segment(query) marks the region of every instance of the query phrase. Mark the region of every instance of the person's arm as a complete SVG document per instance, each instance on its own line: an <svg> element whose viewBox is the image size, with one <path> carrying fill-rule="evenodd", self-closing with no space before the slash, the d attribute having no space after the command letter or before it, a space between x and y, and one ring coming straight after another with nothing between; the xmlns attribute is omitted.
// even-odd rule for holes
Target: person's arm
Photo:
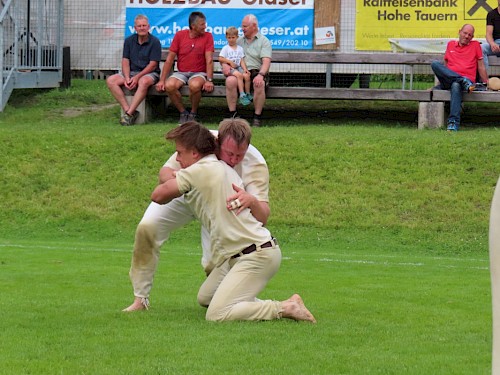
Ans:
<svg viewBox="0 0 500 375"><path fill-rule="evenodd" d="M236 68L236 64L231 60L227 58L220 56L218 58L219 63L223 64L227 64L231 66L232 68Z"/></svg>
<svg viewBox="0 0 500 375"><path fill-rule="evenodd" d="M265 202L256 200L256 202L250 206L250 209L253 216L260 222L265 226L270 215L270 208L268 202Z"/></svg>
<svg viewBox="0 0 500 375"><path fill-rule="evenodd" d="M237 210L236 214L239 214L243 209L249 208L253 216L260 222L265 226L270 215L270 208L268 202L263 201L259 201L255 196L247 192L243 189L233 184L233 188L236 193L227 199L228 203L228 209L231 209L230 202L234 200L238 199L241 205Z"/></svg>
<svg viewBox="0 0 500 375"><path fill-rule="evenodd" d="M159 204L165 204L178 197L182 195L179 190L177 183L177 180L174 178L168 180L164 183L157 186L152 193L151 198L152 201Z"/></svg>
<svg viewBox="0 0 500 375"><path fill-rule="evenodd" d="M124 77L124 84L127 89L131 89L130 84L131 86L130 71L130 63L129 59L124 57L123 59L122 57L122 73Z"/></svg>
<svg viewBox="0 0 500 375"><path fill-rule="evenodd" d="M481 82L486 83L487 83L489 78L488 75L483 59L479 59L477 63L478 65L478 71Z"/></svg>
<svg viewBox="0 0 500 375"><path fill-rule="evenodd" d="M206 70L207 76L207 80L204 84L203 87L203 91L210 92L214 91L213 76L213 68L214 64L213 59L213 51L206 51L205 54Z"/></svg>
<svg viewBox="0 0 500 375"><path fill-rule="evenodd" d="M167 77L172 69L175 60L176 54L175 52L169 51L167 58L162 68L159 81L156 85L156 89L159 91L165 91L165 85Z"/></svg>
<svg viewBox="0 0 500 375"><path fill-rule="evenodd" d="M447 67L448 67L448 59L446 57L446 55L445 55L442 61L442 64Z"/></svg>
<svg viewBox="0 0 500 375"><path fill-rule="evenodd" d="M254 78L253 83L256 87L258 87L264 84L264 77L269 71L271 62L271 58L265 57L263 58L262 59L262 64L259 70L259 74Z"/></svg>
<svg viewBox="0 0 500 375"><path fill-rule="evenodd" d="M221 63L221 68L223 75L227 77L227 76L231 75L231 67L230 65L225 63Z"/></svg>
<svg viewBox="0 0 500 375"><path fill-rule="evenodd" d="M175 178L176 170L169 167L165 167L165 166L161 168L159 174L159 184L162 184L171 179Z"/></svg>
<svg viewBox="0 0 500 375"><path fill-rule="evenodd" d="M244 189L233 185L235 193L227 198L228 208L230 210L230 202L234 200L239 199L241 205L236 212L238 215L244 208L249 208L253 216L265 226L270 215L270 207L268 202L269 180L269 171L266 162L259 162L246 165L244 168L246 172L242 171L244 185ZM257 153L258 151L253 149L252 145L252 149L246 152Z"/></svg>
<svg viewBox="0 0 500 375"><path fill-rule="evenodd" d="M485 37L487 42L490 46L493 53L499 53L500 51L500 47L495 41L493 37L494 26L492 25L487 25L486 28L486 33Z"/></svg>
<svg viewBox="0 0 500 375"><path fill-rule="evenodd" d="M227 198L227 207L229 210L233 210L230 203L232 201L238 199L240 203L240 206L234 209L237 215L242 211L247 208L249 208L253 216L260 222L265 226L270 215L270 208L268 202L263 201L259 201L255 196L247 192L243 189L239 187L234 184L232 184L235 194Z"/></svg>
<svg viewBox="0 0 500 375"><path fill-rule="evenodd" d="M174 152L164 164L161 168L158 176L159 184L161 184L167 181L168 180L176 177L176 173L181 169L181 165L177 162L177 152Z"/></svg>
<svg viewBox="0 0 500 375"><path fill-rule="evenodd" d="M261 73L264 75L265 75L269 72L271 63L271 58L265 57L263 58L262 59L262 64L260 70L259 68L259 73Z"/></svg>
<svg viewBox="0 0 500 375"><path fill-rule="evenodd" d="M494 28L493 25L487 25L486 27L486 31L485 38L488 44L493 47L494 40L493 37L493 32Z"/></svg>

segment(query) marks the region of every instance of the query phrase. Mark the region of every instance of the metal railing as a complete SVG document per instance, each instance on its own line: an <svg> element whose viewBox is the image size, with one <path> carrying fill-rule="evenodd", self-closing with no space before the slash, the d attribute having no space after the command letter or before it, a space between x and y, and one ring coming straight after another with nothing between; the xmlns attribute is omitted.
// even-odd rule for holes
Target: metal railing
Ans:
<svg viewBox="0 0 500 375"><path fill-rule="evenodd" d="M0 55L0 69L2 73L2 89L0 93L0 111L3 111L12 91L17 88L45 88L58 87L62 79L63 47L63 31L64 19L63 0L0 0L0 45L2 49Z"/></svg>

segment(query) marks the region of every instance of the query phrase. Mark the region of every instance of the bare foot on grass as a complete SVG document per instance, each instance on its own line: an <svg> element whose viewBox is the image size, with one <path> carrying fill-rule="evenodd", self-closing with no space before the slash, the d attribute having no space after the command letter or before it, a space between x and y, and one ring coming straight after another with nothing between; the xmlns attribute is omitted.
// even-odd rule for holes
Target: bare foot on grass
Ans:
<svg viewBox="0 0 500 375"><path fill-rule="evenodd" d="M299 294L294 294L287 300L282 302L282 306L283 310L282 315L283 318L287 318L299 321L309 321L316 324L316 320L310 311L306 308L304 303L302 299Z"/></svg>
<svg viewBox="0 0 500 375"><path fill-rule="evenodd" d="M148 298L135 297L134 302L128 307L122 310L124 312L130 312L144 310L148 310L149 308L149 302Z"/></svg>

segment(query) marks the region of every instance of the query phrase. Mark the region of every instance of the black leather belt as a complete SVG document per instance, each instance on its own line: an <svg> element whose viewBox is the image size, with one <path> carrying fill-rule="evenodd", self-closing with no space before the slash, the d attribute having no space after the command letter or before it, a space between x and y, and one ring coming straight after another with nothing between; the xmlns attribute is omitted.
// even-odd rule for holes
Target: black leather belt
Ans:
<svg viewBox="0 0 500 375"><path fill-rule="evenodd" d="M246 255L251 253L257 250L257 246L254 244L252 244L238 253L232 256L231 259L237 258L243 255ZM274 246L278 244L278 242L274 237L273 239L259 246L259 248L269 248Z"/></svg>

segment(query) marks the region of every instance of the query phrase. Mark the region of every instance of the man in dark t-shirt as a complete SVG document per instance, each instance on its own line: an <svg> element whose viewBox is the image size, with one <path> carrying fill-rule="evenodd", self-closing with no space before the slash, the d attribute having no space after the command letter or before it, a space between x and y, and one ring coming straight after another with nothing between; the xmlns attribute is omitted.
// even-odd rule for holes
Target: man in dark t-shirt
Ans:
<svg viewBox="0 0 500 375"><path fill-rule="evenodd" d="M482 48L485 66L488 71L489 67L489 60L488 56L493 55L500 56L500 0L498 0L498 7L488 12L486 20L486 43L482 43Z"/></svg>
<svg viewBox="0 0 500 375"><path fill-rule="evenodd" d="M122 60L122 71L107 78L107 85L111 93L122 107L123 114L120 119L120 124L126 126L133 125L138 115L137 107L145 98L149 87L157 83L159 79L160 72L159 63L161 59L161 44L159 39L149 33L150 25L147 17L143 15L139 15L135 17L134 26L136 33L125 39ZM122 89L122 86L130 90L136 90L131 103L129 104Z"/></svg>

